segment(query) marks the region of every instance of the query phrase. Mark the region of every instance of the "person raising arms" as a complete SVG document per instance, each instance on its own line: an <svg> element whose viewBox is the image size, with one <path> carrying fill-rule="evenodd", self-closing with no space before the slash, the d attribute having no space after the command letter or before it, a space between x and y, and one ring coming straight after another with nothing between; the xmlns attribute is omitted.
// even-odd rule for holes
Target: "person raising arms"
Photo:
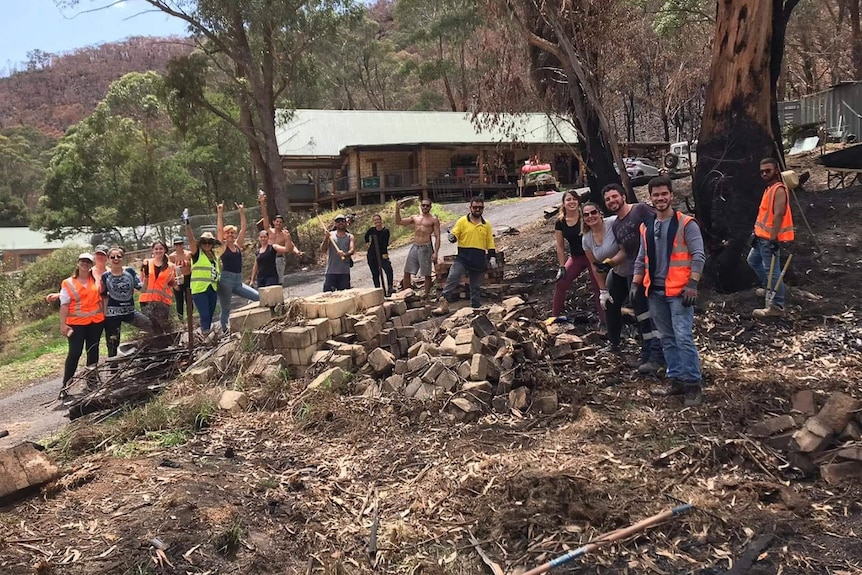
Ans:
<svg viewBox="0 0 862 575"><path fill-rule="evenodd" d="M232 225L224 226L223 221L224 202L217 204L217 240L223 243L223 250L221 254L221 261L222 267L217 289L219 303L221 308L220 317L221 330L228 332L232 297L234 294L252 301L259 301L259 293L249 285L243 283L242 278L243 255L242 248L244 244L246 231L246 218L243 204L235 204L240 216L240 229Z"/></svg>

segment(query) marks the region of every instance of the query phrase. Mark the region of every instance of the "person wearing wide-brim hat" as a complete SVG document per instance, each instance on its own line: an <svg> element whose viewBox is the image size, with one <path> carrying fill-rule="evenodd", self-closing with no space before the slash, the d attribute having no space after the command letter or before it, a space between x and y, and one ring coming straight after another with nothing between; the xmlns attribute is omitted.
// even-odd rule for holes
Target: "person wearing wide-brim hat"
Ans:
<svg viewBox="0 0 862 575"><path fill-rule="evenodd" d="M217 288L220 272L220 258L215 252L215 247L221 244L210 231L202 233L200 238L196 240L192 226L189 222L187 212L184 212L183 220L185 225L186 234L191 254L191 266L190 289L195 307L198 309L202 332L207 333L211 328L216 305L218 301Z"/></svg>

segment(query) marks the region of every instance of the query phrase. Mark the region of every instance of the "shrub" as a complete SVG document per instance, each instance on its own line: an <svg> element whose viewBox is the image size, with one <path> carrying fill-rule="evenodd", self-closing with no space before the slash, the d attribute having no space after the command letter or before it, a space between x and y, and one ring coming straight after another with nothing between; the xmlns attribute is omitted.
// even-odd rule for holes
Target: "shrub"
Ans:
<svg viewBox="0 0 862 575"><path fill-rule="evenodd" d="M40 258L25 268L22 273L21 284L21 293L29 295L44 294L58 291L63 280L69 277L75 268L78 255L86 251L91 251L90 247L77 245L63 247L46 256Z"/></svg>
<svg viewBox="0 0 862 575"><path fill-rule="evenodd" d="M0 255L0 327L8 326L14 321L15 315L15 303L18 298L18 282L16 277L12 274L5 272L5 265Z"/></svg>

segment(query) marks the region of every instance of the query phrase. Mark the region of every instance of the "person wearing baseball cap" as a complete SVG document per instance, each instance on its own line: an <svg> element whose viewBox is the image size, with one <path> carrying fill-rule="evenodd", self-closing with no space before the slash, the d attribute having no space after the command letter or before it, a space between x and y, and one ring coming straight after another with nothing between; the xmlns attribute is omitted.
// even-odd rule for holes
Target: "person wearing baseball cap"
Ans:
<svg viewBox="0 0 862 575"><path fill-rule="evenodd" d="M99 358L99 344L104 324L104 307L100 291L100 286L91 273L96 259L91 253L85 252L78 256L76 268L72 275L62 282L60 293L60 333L67 337L69 346L64 368L63 384L58 399L64 399L67 395L81 356L86 348L86 365L90 368L96 368Z"/></svg>
<svg viewBox="0 0 862 575"><path fill-rule="evenodd" d="M96 246L94 251L95 257L95 261L92 272L97 281L100 282L103 275L107 270L108 264L108 257L109 247L103 244L101 244Z"/></svg>

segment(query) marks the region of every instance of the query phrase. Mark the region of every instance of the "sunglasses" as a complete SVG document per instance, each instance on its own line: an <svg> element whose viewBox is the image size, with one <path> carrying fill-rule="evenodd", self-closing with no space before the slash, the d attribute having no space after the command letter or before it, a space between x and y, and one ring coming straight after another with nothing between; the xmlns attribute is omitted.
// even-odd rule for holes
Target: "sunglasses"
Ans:
<svg viewBox="0 0 862 575"><path fill-rule="evenodd" d="M108 257L112 260L121 260L122 258L122 256L118 255L112 255Z"/></svg>
<svg viewBox="0 0 862 575"><path fill-rule="evenodd" d="M203 239L198 242L202 245L212 245L214 242L212 240L208 239Z"/></svg>
<svg viewBox="0 0 862 575"><path fill-rule="evenodd" d="M471 206L471 210L484 210L484 206Z"/></svg>
<svg viewBox="0 0 862 575"><path fill-rule="evenodd" d="M657 219L654 223L654 235L657 240L661 237L661 224Z"/></svg>
<svg viewBox="0 0 862 575"><path fill-rule="evenodd" d="M431 204L421 204L421 207L424 208L430 208L431 206Z"/></svg>
<svg viewBox="0 0 862 575"><path fill-rule="evenodd" d="M584 211L583 213L584 217L589 217L598 215L600 213L596 210L593 210L589 211Z"/></svg>

